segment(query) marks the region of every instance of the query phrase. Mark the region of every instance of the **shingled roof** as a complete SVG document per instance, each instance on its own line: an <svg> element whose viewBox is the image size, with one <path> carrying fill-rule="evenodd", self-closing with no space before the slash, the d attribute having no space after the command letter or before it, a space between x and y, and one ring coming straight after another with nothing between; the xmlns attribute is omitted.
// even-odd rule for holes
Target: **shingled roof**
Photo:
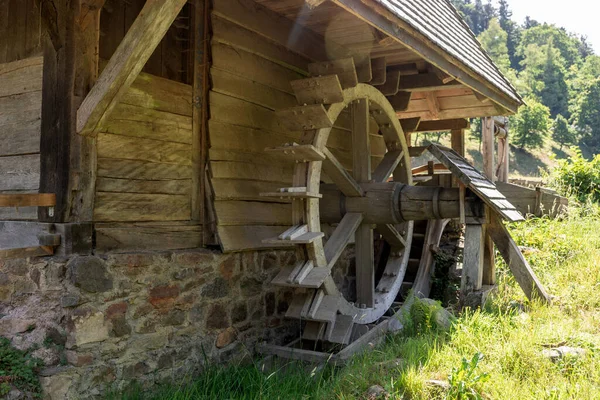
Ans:
<svg viewBox="0 0 600 400"><path fill-rule="evenodd" d="M438 46L454 57L516 101L521 103L522 99L510 82L506 79L481 46L475 36L448 0L374 0L386 8L392 13L411 26Z"/></svg>

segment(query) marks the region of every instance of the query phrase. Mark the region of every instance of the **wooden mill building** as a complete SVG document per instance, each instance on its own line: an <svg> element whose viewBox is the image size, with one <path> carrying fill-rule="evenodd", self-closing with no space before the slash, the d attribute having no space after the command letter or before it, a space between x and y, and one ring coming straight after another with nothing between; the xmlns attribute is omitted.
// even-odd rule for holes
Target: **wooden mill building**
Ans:
<svg viewBox="0 0 600 400"><path fill-rule="evenodd" d="M336 184L343 198L370 198L371 184L394 182L407 186L414 184L411 157L425 150L409 147L411 132L451 131L454 163L463 155L467 118L514 114L522 101L447 0L0 0L0 265L2 269L0 335L26 335L23 319L34 325L33 333L55 330L63 337L70 367L43 380L44 385L57 399L135 378L150 381L194 366L203 350L215 358L227 359L242 354L242 343L261 341L284 343L303 329L312 339L347 344L355 319L332 299L331 279L344 288L358 286L356 309L373 310L395 298L407 268L429 268L432 256L409 251L410 243L432 231L403 215L392 217L370 215L378 207L366 200L346 200L336 221L332 198L325 189ZM412 213L428 214L423 220L458 218L458 180L442 174L429 182L439 188L431 206L415 200ZM388 264L398 267L380 278L374 272L373 231L393 246ZM299 302L309 307L309 323L291 324L282 318ZM395 276L392 293L379 298L380 287L367 281ZM455 205L446 215L441 200ZM270 284L277 276L284 283L280 289ZM332 267L337 261L345 265L334 275ZM356 261L345 248L356 246ZM51 311L41 313L37 303Z"/></svg>

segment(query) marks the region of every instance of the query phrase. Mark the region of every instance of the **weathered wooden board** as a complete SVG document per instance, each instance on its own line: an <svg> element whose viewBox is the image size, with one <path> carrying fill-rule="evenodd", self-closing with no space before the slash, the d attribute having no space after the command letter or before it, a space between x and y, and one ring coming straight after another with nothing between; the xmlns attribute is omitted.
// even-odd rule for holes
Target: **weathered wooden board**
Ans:
<svg viewBox="0 0 600 400"><path fill-rule="evenodd" d="M264 249L284 247L294 247L291 245L264 244L263 240L276 237L287 229L290 225L280 226L248 225L250 226L218 226L217 230L222 247L225 252L231 252L258 249Z"/></svg>
<svg viewBox="0 0 600 400"><path fill-rule="evenodd" d="M286 47L273 41L267 40L262 36L251 30L245 28L232 21L221 17L217 14L213 13L212 26L213 38L213 42L218 42L236 47L260 56L268 60L306 75L308 69L309 59L291 51Z"/></svg>
<svg viewBox="0 0 600 400"><path fill-rule="evenodd" d="M133 105L153 110L162 111L173 114L192 117L192 86L144 73L140 73L129 89L124 94L119 103Z"/></svg>
<svg viewBox="0 0 600 400"><path fill-rule="evenodd" d="M495 185L481 174L469 164L466 160L453 150L439 145L432 144L427 149L460 180L489 206L503 217L512 222L524 220L524 218L519 214L514 206L508 202L505 196L497 190Z"/></svg>
<svg viewBox="0 0 600 400"><path fill-rule="evenodd" d="M96 183L96 191L101 192L126 193L166 194L191 195L191 179L154 180L119 179L115 178L98 177Z"/></svg>
<svg viewBox="0 0 600 400"><path fill-rule="evenodd" d="M190 144L192 140L191 121L189 117L121 103L115 109L103 129L104 132L128 136L160 140L173 142Z"/></svg>
<svg viewBox="0 0 600 400"><path fill-rule="evenodd" d="M285 185L289 185L289 182L267 182L255 180L227 179L214 179L211 181L214 193L215 200L230 200L257 201L281 203L291 203L289 199L272 198L260 196L260 193L274 192Z"/></svg>
<svg viewBox="0 0 600 400"><path fill-rule="evenodd" d="M197 248L202 246L202 226L172 223L159 225L147 224L101 224L95 224L96 252L118 252L141 251L147 250L158 251L182 249Z"/></svg>
<svg viewBox="0 0 600 400"><path fill-rule="evenodd" d="M106 158L99 158L98 161L97 175L100 177L115 178L123 178L147 180L162 179L191 179L192 175L192 169L191 165L183 165L151 162L135 160L114 159Z"/></svg>
<svg viewBox="0 0 600 400"><path fill-rule="evenodd" d="M215 201L215 209L217 217L217 221L220 226L229 225L292 225L292 210L290 204L285 204L262 202L238 201Z"/></svg>
<svg viewBox="0 0 600 400"><path fill-rule="evenodd" d="M0 249L22 248L39 246L39 242L38 235L50 233L51 224L47 224L32 222L0 221Z"/></svg>
<svg viewBox="0 0 600 400"><path fill-rule="evenodd" d="M34 57L8 63L0 64L0 97L15 95L37 91L41 91L42 86L43 66L43 57Z"/></svg>
<svg viewBox="0 0 600 400"><path fill-rule="evenodd" d="M42 96L41 91L35 91L26 93L13 95L4 97L0 97L0 110L3 110L0 114L0 126L17 124L31 121L40 116L41 112Z"/></svg>
<svg viewBox="0 0 600 400"><path fill-rule="evenodd" d="M0 157L0 169L1 173L0 186L0 191L34 191L39 188L40 172L40 154L13 156Z"/></svg>
<svg viewBox="0 0 600 400"><path fill-rule="evenodd" d="M288 182L288 186L292 175L292 165L290 165L286 168L274 168L269 165L256 164L240 162L214 161L211 164L212 177L215 179L239 179L256 180L274 182Z"/></svg>
<svg viewBox="0 0 600 400"><path fill-rule="evenodd" d="M213 43L212 52L213 66L218 69L225 70L238 75L244 76L261 84L286 92L293 94L290 82L305 77L305 76L262 57L244 50L220 43Z"/></svg>
<svg viewBox="0 0 600 400"><path fill-rule="evenodd" d="M189 220L191 211L190 208L190 196L182 195L152 194L128 193L115 193L97 192L94 213L94 221L168 221Z"/></svg>
<svg viewBox="0 0 600 400"><path fill-rule="evenodd" d="M160 140L137 138L104 133L99 133L97 140L97 157L136 160L154 162L170 163L184 165L191 165L191 146L180 143L167 142Z"/></svg>

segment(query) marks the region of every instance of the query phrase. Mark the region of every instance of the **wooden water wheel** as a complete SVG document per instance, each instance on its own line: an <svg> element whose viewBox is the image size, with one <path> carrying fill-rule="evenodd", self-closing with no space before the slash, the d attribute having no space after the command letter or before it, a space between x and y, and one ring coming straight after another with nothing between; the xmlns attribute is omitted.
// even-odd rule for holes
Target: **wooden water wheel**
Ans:
<svg viewBox="0 0 600 400"><path fill-rule="evenodd" d="M303 336L314 340L321 339L335 343L348 344L353 324L371 324L383 316L393 303L401 286L408 262L413 222L403 222L399 209L394 207L398 200L399 186L390 187L386 182L392 176L395 183L412 184L409 152L404 135L395 112L386 97L375 87L365 84L347 85L343 77L329 75L293 82L293 87L301 106L280 111L280 116L290 129L305 131L300 142L269 150L281 152L296 161L292 186L263 196L289 197L292 201L294 226L276 238L266 241L273 244L295 244L299 246L302 260L292 267L283 269L272 283L299 288L286 315L307 321ZM326 145L333 126L344 110L350 111L353 154L351 171L346 170ZM356 294L354 303L345 299L332 278L332 269L353 238L356 267ZM369 142L369 124L372 117L386 143L387 154L372 172ZM325 235L321 231L321 212L323 208L336 210L327 222L337 222L336 228L323 244ZM377 264L384 266L376 282L375 243L383 239L387 244L387 250ZM336 196L327 196L326 192L337 189L344 197L344 207L327 207L327 203L335 200ZM396 209L398 215L388 215L391 209ZM325 179L334 183L328 185L321 183Z"/></svg>

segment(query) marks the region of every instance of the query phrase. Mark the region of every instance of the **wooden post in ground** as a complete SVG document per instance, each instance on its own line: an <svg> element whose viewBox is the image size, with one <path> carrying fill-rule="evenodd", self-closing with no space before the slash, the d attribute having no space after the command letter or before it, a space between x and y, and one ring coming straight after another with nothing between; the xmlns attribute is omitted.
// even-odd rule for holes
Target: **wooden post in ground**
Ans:
<svg viewBox="0 0 600 400"><path fill-rule="evenodd" d="M469 295L474 292L481 290L482 284L484 261L484 249L485 227L478 221L473 221L467 220L464 242L463 262L463 266L461 282L461 299L464 304Z"/></svg>
<svg viewBox="0 0 600 400"><path fill-rule="evenodd" d="M452 130L451 133L451 148L464 158L465 152L465 144L464 131L463 129L460 129L456 130Z"/></svg>
<svg viewBox="0 0 600 400"><path fill-rule="evenodd" d="M482 150L484 169L484 174L490 181L494 182L495 180L494 158L495 160L494 149L494 118L488 117L483 119L482 124ZM483 242L484 252L483 275L483 285L494 285L496 280L495 277L495 266L494 245L491 239L485 232L487 223L484 227L484 238Z"/></svg>

